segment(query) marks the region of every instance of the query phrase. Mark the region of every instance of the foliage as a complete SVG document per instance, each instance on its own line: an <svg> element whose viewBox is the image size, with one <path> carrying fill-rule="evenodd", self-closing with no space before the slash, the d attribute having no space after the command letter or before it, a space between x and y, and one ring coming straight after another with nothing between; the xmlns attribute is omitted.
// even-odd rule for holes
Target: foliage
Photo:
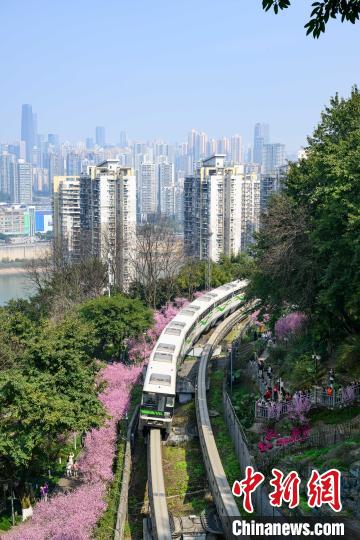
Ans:
<svg viewBox="0 0 360 540"><path fill-rule="evenodd" d="M296 311L298 312L293 312L279 319L275 324L275 331L276 337L283 340L290 337L295 334L299 333L307 319L306 314Z"/></svg>
<svg viewBox="0 0 360 540"><path fill-rule="evenodd" d="M49 322L45 322L35 328L22 314L8 314L5 309L2 313L3 327L2 331L6 333L8 346L16 346L13 362L0 371L0 408L8 412L0 418L0 452L2 456L0 463L1 474L10 479L18 479L22 482L31 477L41 475L58 453L61 443L59 436L69 434L74 431L83 431L100 424L103 418L103 409L97 398L97 388L93 381L98 368L90 356L96 342L91 326L72 317L65 318L59 325Z"/></svg>
<svg viewBox="0 0 360 540"><path fill-rule="evenodd" d="M255 267L252 257L245 253L239 253L238 255L229 257L222 256L219 263L211 262L210 267L211 283L211 287L214 288L233 280L238 279L243 279L251 277ZM203 291L206 287L205 281L207 261L190 261L182 267L177 278L178 294L183 294L192 300L196 291Z"/></svg>
<svg viewBox="0 0 360 540"><path fill-rule="evenodd" d="M298 391L293 397L292 401L288 410L289 415L294 421L304 424L307 420L306 416L309 412L311 407L311 402L308 396L305 395Z"/></svg>
<svg viewBox="0 0 360 540"><path fill-rule="evenodd" d="M73 261L59 248L54 246L51 254L41 259L31 261L27 268L27 276L36 292L31 302L38 305L42 312L55 318L65 312L70 311L78 304L88 299L100 297L108 284L107 266L99 259L95 257L83 257L78 261Z"/></svg>
<svg viewBox="0 0 360 540"><path fill-rule="evenodd" d="M336 356L337 360L336 367L336 371L344 375L344 374L349 376L355 380L360 378L360 335L354 335L346 338L343 343L342 342L338 348Z"/></svg>
<svg viewBox="0 0 360 540"><path fill-rule="evenodd" d="M127 298L120 294L109 297L102 297L88 301L79 307L79 312L81 318L94 326L98 344L95 350L96 357L104 359L120 359L120 356L126 348L126 340L139 336L151 325L152 319L152 314L150 310L144 306L140 300Z"/></svg>
<svg viewBox="0 0 360 540"><path fill-rule="evenodd" d="M257 266L252 283L252 295L263 300L263 304L280 313L292 306L308 315L314 343L316 347L326 342L329 351L346 336L358 334L360 326L359 294L360 288L360 275L358 271L360 255L359 235L360 213L360 95L355 87L349 99L341 99L336 95L322 114L321 121L308 141L305 158L290 166L283 192L272 199L254 250Z"/></svg>
<svg viewBox="0 0 360 540"><path fill-rule="evenodd" d="M92 536L92 532L96 524L106 507L105 499L108 485L114 478L114 457L117 450L118 426L119 422L124 416L129 407L130 392L142 369L143 364L135 365L128 367L119 362L105 366L97 376L97 386L94 385L93 392L98 388L102 388L98 397L107 414L106 423L86 433L84 452L78 461L79 471L85 482L82 486L67 495L61 494L54 495L48 502L43 501L36 505L33 518L26 523L10 531L6 537L10 540L19 540L23 538L41 540L52 538L59 540L67 540L71 538L78 540L87 540ZM166 314L172 318L182 304L180 301L175 311L170 305L159 318L157 329L159 331L166 322ZM75 334L71 332L66 323L57 331L61 335L66 334L71 340L71 348L77 349ZM96 342L96 330L88 323L77 320L77 324L93 329L94 333L89 335L90 349ZM62 359L64 355L66 360L68 351L58 350L53 353L60 356L55 369L61 371ZM149 352L158 336L158 332L147 332ZM80 333L78 348L86 352L87 346L84 341L85 335ZM51 356L48 349L45 355L46 363ZM82 400L88 399L85 393ZM121 443L118 451L121 455ZM131 347L136 345L132 340ZM104 389L101 383L106 382ZM90 364L90 368L94 369L94 365Z"/></svg>
<svg viewBox="0 0 360 540"><path fill-rule="evenodd" d="M348 21L354 24L359 19L360 11L360 4L359 0L323 0L321 1L313 2L311 5L312 9L310 19L305 26L307 30L307 35L312 34L314 38L318 38L325 30L330 17L336 19L339 15L341 18L341 22ZM287 9L291 5L291 0L262 0L262 5L265 11L268 11L272 7L274 12L276 15L281 10Z"/></svg>

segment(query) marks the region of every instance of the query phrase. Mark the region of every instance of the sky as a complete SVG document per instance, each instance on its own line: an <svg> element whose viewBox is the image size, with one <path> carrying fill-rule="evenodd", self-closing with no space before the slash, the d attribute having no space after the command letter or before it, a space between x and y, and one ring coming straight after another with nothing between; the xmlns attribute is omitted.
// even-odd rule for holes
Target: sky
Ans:
<svg viewBox="0 0 360 540"><path fill-rule="evenodd" d="M212 137L242 134L247 144L252 142L253 126L257 121L270 123L271 142L284 142L290 151L295 151L304 144L320 117L320 112L336 91L347 97L353 84L359 82L360 64L360 26L331 21L325 34L318 41L305 35L304 25L310 12L311 0L293 0L291 8L277 15L262 12L260 0L44 0L1 0L0 62L2 73L0 89L0 142L15 140L20 136L21 103L30 103L38 115L38 133L59 133L62 140L78 141L94 135L96 125L105 125L107 142L118 142L120 131L125 130L131 139L142 140L157 139L180 143L187 140L187 132L192 128L207 132Z"/></svg>

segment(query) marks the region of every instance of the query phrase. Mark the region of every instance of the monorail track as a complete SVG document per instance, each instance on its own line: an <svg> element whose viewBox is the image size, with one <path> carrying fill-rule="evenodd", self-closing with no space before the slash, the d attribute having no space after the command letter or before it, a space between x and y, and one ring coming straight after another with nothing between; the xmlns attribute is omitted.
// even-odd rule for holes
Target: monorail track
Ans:
<svg viewBox="0 0 360 540"><path fill-rule="evenodd" d="M231 531L231 518L240 517L240 513L227 480L218 451L212 429L208 411L206 391L206 385L207 365L217 344L226 336L234 325L240 322L248 320L248 314L241 310L234 313L222 322L214 331L210 337L201 355L195 399L196 405L197 422L201 448L210 487L217 511L222 524L225 538L233 538Z"/></svg>
<svg viewBox="0 0 360 540"><path fill-rule="evenodd" d="M213 332L204 348L200 362L195 400L198 429L201 448L209 482L213 497L224 531L225 537L230 538L231 523L230 517L241 517L227 480L216 445L212 430L207 406L206 391L206 378L207 364L215 347L229 332L234 325L249 317L242 307L224 320ZM162 462L161 433L160 429L151 429L148 438L148 474L149 496L151 515L152 538L158 540L171 540L172 535L169 512L167 506Z"/></svg>
<svg viewBox="0 0 360 540"><path fill-rule="evenodd" d="M151 429L148 438L148 486L151 511L152 533L154 539L159 540L171 540L172 536L171 531L169 515L167 506L162 461L162 456L161 443L162 439L160 429Z"/></svg>

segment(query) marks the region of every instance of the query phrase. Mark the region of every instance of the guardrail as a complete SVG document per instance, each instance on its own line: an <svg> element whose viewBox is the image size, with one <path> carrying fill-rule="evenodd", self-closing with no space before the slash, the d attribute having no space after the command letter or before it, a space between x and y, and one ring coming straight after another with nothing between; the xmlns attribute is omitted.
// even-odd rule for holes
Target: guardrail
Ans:
<svg viewBox="0 0 360 540"><path fill-rule="evenodd" d="M312 408L320 407L333 408L337 408L347 406L359 400L360 398L360 384L356 384L340 388L338 391L334 389L331 395L330 395L325 391L316 387L311 390L308 396L310 400ZM279 419L285 416L290 410L292 406L292 399L291 401L281 402L274 402L270 401L266 403L258 402L255 403L255 419L266 420L273 418Z"/></svg>
<svg viewBox="0 0 360 540"><path fill-rule="evenodd" d="M205 347L201 356L198 374L198 380L195 397L197 421L201 448L210 487L214 500L223 528L225 538L233 538L231 530L231 517L240 517L240 513L227 480L221 461L213 434L207 406L206 387L206 382L207 364L215 347L226 335L235 324L247 318L248 314L241 311L232 314L218 326L209 339L208 343Z"/></svg>
<svg viewBox="0 0 360 540"><path fill-rule="evenodd" d="M124 531L128 510L128 491L131 474L132 460L132 454L133 434L137 423L139 410L140 405L137 405L132 416L128 426L125 449L123 465L120 499L118 508L116 524L114 535L114 540L123 540L124 535Z"/></svg>

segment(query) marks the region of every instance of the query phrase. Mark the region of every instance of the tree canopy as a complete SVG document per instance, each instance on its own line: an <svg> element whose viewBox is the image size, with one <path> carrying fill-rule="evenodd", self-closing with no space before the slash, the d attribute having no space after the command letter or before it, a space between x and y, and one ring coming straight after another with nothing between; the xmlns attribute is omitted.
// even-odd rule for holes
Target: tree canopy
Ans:
<svg viewBox="0 0 360 540"><path fill-rule="evenodd" d="M152 322L152 312L138 299L130 299L120 294L109 297L103 297L86 302L79 307L79 312L82 320L93 325L98 342L94 352L98 358L107 359L119 358L121 354L126 348L126 344L124 340L129 339L141 334L148 329Z"/></svg>
<svg viewBox="0 0 360 540"><path fill-rule="evenodd" d="M280 309L285 305L299 307L310 315L319 340L323 339L335 343L345 336L358 334L360 327L359 295L360 291L359 267L360 252L360 93L354 88L349 99L342 99L336 95L321 115L321 121L308 141L305 158L290 166L284 189L281 193L273 197L263 221L263 227L258 236L255 252L257 266L252 285L253 293L262 298L265 305L270 305L274 309Z"/></svg>
<svg viewBox="0 0 360 540"><path fill-rule="evenodd" d="M311 5L312 9L309 20L305 25L308 34L312 34L314 38L319 38L320 34L325 32L327 24L330 18L336 19L336 18L340 17L342 22L347 21L353 24L359 20L360 10L360 0L324 0L313 2ZM275 14L279 13L279 11L287 9L291 4L291 0L262 0L262 6L266 12L272 8Z"/></svg>

